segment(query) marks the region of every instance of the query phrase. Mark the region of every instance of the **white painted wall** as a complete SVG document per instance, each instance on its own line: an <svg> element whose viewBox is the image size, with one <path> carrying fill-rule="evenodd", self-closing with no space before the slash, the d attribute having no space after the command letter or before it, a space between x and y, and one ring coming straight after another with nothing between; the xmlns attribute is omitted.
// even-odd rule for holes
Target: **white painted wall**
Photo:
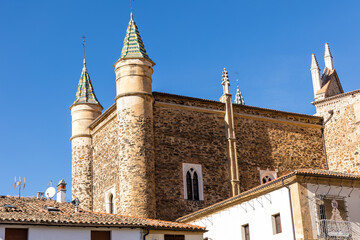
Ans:
<svg viewBox="0 0 360 240"><path fill-rule="evenodd" d="M0 240L4 240L5 238L5 228L1 227L0 228Z"/></svg>
<svg viewBox="0 0 360 240"><path fill-rule="evenodd" d="M353 239L360 239L360 189L356 188L343 187L337 186L322 185L312 184L307 184L309 204L314 238L317 238L318 230L317 222L316 222L318 218L317 213L317 209L315 199L316 195L323 194L321 195L326 195L330 197L344 197L346 208L347 206L348 218L346 220L351 222L351 224L353 235Z"/></svg>
<svg viewBox="0 0 360 240"><path fill-rule="evenodd" d="M130 229L124 228L120 229L102 228L61 227L32 226L10 225L0 225L0 240L5 240L5 228L29 228L28 235L29 233L28 240L91 240L91 230L95 230L98 231L102 230L107 231L111 231L111 240L143 240L143 229ZM202 233L197 233L189 232L167 231L171 234L185 234L185 240L203 240ZM145 238L148 240L164 240L164 234L160 233L161 234L150 234Z"/></svg>
<svg viewBox="0 0 360 240"><path fill-rule="evenodd" d="M5 228L28 228L28 240L70 240L74 239L79 240L90 240L91 234L91 230L98 230L111 231L111 240L139 240L141 236L141 229L120 229L98 228L91 228L69 227L57 227L35 226L30 226L8 225L2 225L0 228L0 240L5 240Z"/></svg>
<svg viewBox="0 0 360 240"><path fill-rule="evenodd" d="M289 240L293 239L293 233L288 190L285 187L259 197L228 208L198 220L191 222L193 224L206 227L208 231L203 236L215 240L242 239L241 225L249 224L250 236L251 240L256 240L271 239L276 240L284 239ZM282 233L273 235L272 215L276 214L280 212L282 228Z"/></svg>

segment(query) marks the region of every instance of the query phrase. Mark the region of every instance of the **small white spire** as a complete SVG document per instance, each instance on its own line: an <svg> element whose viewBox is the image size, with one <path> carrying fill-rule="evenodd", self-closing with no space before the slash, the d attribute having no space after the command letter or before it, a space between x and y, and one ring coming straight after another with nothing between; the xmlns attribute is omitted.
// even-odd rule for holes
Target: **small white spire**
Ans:
<svg viewBox="0 0 360 240"><path fill-rule="evenodd" d="M328 43L325 43L325 53L324 55L325 67L329 69L329 70L333 70L334 69L333 62L333 57L332 57Z"/></svg>
<svg viewBox="0 0 360 240"><path fill-rule="evenodd" d="M316 95L317 91L321 89L321 85L320 70L319 66L317 62L315 54L312 54L311 61L311 70L312 80L313 84L314 98L316 98Z"/></svg>
<svg viewBox="0 0 360 240"><path fill-rule="evenodd" d="M317 60L315 54L312 54L311 61L311 70L314 69L319 69L320 70Z"/></svg>

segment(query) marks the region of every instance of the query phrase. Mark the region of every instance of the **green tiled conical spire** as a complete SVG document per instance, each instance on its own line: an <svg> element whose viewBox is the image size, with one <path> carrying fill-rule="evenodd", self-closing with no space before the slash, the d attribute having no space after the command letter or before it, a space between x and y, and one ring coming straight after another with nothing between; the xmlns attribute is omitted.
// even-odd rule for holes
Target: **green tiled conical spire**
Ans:
<svg viewBox="0 0 360 240"><path fill-rule="evenodd" d="M152 62L153 62L149 57L147 54L142 40L138 29L136 23L134 22L132 12L131 14L131 18L129 23L124 41L124 43L120 59L129 59L144 58Z"/></svg>
<svg viewBox="0 0 360 240"><path fill-rule="evenodd" d="M86 62L84 58L84 64L81 75L76 96L76 98L73 104L83 103L87 103L100 104L95 95L94 90L92 86L88 72L87 73Z"/></svg>
<svg viewBox="0 0 360 240"><path fill-rule="evenodd" d="M245 103L242 95L240 90L238 89L240 88L237 88L236 95L235 94L234 104L245 105Z"/></svg>

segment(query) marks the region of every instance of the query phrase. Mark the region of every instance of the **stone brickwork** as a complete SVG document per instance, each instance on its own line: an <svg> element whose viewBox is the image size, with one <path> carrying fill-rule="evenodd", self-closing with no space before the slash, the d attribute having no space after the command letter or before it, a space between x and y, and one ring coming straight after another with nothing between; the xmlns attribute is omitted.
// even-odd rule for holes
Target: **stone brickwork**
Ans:
<svg viewBox="0 0 360 240"><path fill-rule="evenodd" d="M325 169L325 164L320 124L318 127L291 124L287 122L272 122L271 119L260 119L246 118L235 113L235 127L237 142L237 153L240 175L240 183L241 191L247 190L260 184L260 174L257 168L264 169L268 168L272 170L278 169L277 175L281 176L290 172L296 169L304 168L319 169ZM236 112L247 111L246 107L234 106ZM300 117L293 114L293 116L287 116L297 121L305 117ZM311 122L311 117L306 119ZM316 118L312 121L317 122ZM279 113L280 116L284 113Z"/></svg>
<svg viewBox="0 0 360 240"><path fill-rule="evenodd" d="M225 199L231 196L230 175L229 164L226 154L226 141L224 119L223 115L193 111L188 111L171 107L160 107L155 101L154 114L154 134L155 156L155 174L157 205L157 217L161 219L168 219L173 220L183 215L187 214ZM192 163L201 164L202 168L204 192L204 201L190 201L184 199L184 191L182 171L182 163Z"/></svg>
<svg viewBox="0 0 360 240"><path fill-rule="evenodd" d="M115 187L114 201L115 205L115 213L118 209L117 205L120 201L119 180L120 179L119 172L119 129L116 111L113 112L103 119L101 123L92 130L93 142L93 209L97 212L106 212L106 192Z"/></svg>
<svg viewBox="0 0 360 240"><path fill-rule="evenodd" d="M317 112L316 115L321 116L326 120L331 116L328 111L333 110L333 115L329 121L326 124L324 132L327 157L329 168L329 170L360 174L360 90L346 93L314 102Z"/></svg>
<svg viewBox="0 0 360 240"><path fill-rule="evenodd" d="M160 93L154 93L155 100L154 115L155 169L155 174L157 205L157 217L164 219L175 219L181 216L230 197L230 172L226 146L226 137L224 117L224 103ZM235 133L237 140L237 156L239 163L240 181L241 191L247 190L260 184L258 167L265 169L278 169L280 176L298 168L325 168L321 131L322 119L318 117L238 105L234 107L235 123ZM190 201L184 199L184 194L182 174L182 163L194 163L201 164L203 169L204 201Z"/></svg>
<svg viewBox="0 0 360 240"><path fill-rule="evenodd" d="M126 215L153 218L156 216L156 203L155 194L154 171L153 121L152 117L137 116L132 109L127 108L118 110L119 132L119 170L120 176L119 184L120 193L119 212Z"/></svg>
<svg viewBox="0 0 360 240"><path fill-rule="evenodd" d="M92 124L93 150L93 203L95 211L106 212L106 192L110 189L115 189L114 200L116 213L141 216L157 213L156 218L172 220L225 199L231 196L230 171L227 153L227 144L224 116L224 103L160 93L153 93L155 100L153 111L153 119L134 115L131 109L127 108L120 110L114 105ZM234 105L234 117L241 192L260 184L258 167L271 170L278 169L278 177L298 168L325 168L322 140L322 118L318 117L239 105ZM204 201L184 200L182 163L201 164L204 190ZM154 153L150 152L154 146ZM155 167L152 163L155 158Z"/></svg>
<svg viewBox="0 0 360 240"><path fill-rule="evenodd" d="M92 204L91 194L92 174L92 170L91 161L92 157L91 142L91 137L77 137L72 140L72 199L79 198L81 204L81 208L87 210L91 210Z"/></svg>

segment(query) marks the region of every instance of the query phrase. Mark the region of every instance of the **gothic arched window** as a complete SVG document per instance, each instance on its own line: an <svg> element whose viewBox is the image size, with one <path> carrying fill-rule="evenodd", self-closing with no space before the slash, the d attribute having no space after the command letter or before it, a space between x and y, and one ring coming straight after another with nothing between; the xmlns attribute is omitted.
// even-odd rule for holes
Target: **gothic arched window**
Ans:
<svg viewBox="0 0 360 240"><path fill-rule="evenodd" d="M193 176L193 200L199 200L199 187L198 176L196 172L197 171L194 171Z"/></svg>
<svg viewBox="0 0 360 240"><path fill-rule="evenodd" d="M187 164L183 163L184 188L184 193L185 199L190 200L203 200L203 193L201 169L201 165L197 164Z"/></svg>
<svg viewBox="0 0 360 240"><path fill-rule="evenodd" d="M190 200L194 200L192 199L193 193L192 179L191 174L189 170L186 175L186 179L187 193L187 197L188 195L187 199Z"/></svg>

